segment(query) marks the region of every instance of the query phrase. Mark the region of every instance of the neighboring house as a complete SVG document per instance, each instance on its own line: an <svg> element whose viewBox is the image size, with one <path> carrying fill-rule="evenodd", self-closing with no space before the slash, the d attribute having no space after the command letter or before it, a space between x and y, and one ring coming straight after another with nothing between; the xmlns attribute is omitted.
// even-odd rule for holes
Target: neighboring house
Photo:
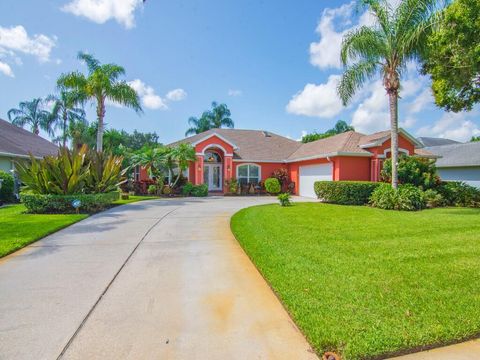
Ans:
<svg viewBox="0 0 480 360"><path fill-rule="evenodd" d="M187 175L190 181L195 184L208 184L209 190L222 192L226 190L225 180L235 178L241 183L257 183L271 176L274 170L280 168L287 168L291 181L295 183L294 193L302 196L315 197L313 186L314 182L320 180L351 180L378 181L384 160L390 156L390 130L367 135L351 131L305 144L267 131L228 129L213 129L168 145L174 146L180 143L189 143L195 147L197 160L190 165ZM422 144L401 128L399 138L400 153L428 157L433 155L421 150Z"/></svg>
<svg viewBox="0 0 480 360"><path fill-rule="evenodd" d="M448 145L430 147L425 149L440 157L436 162L438 172L442 180L451 181L462 181L476 187L480 188L480 142L472 142L468 143L460 143Z"/></svg>
<svg viewBox="0 0 480 360"><path fill-rule="evenodd" d="M460 142L454 140L442 138L426 137L418 137L417 139L424 147L428 147L446 145L455 144L459 144Z"/></svg>
<svg viewBox="0 0 480 360"><path fill-rule="evenodd" d="M58 150L57 146L47 140L24 129L16 126L4 120L0 119L0 170L9 171L14 170L14 161L16 160L29 158L30 153L37 158L41 158L47 155L52 155L57 154Z"/></svg>

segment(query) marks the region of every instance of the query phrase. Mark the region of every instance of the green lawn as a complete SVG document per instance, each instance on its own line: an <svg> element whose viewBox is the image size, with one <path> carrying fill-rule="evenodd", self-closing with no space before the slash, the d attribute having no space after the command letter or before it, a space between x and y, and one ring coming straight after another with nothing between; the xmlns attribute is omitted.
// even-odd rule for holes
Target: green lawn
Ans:
<svg viewBox="0 0 480 360"><path fill-rule="evenodd" d="M26 208L20 204L4 206L0 208L0 258L24 247L29 244L63 228L87 217L87 214L68 214L64 215L60 214L45 215L37 214L25 214ZM128 200L118 200L113 204L118 205L122 205L144 200L154 199L157 197L147 196L130 196Z"/></svg>
<svg viewBox="0 0 480 360"><path fill-rule="evenodd" d="M0 208L0 257L7 255L45 236L61 229L69 225L87 217L88 215L82 214L78 215L74 214L63 215L59 214L46 215L32 214L23 214L26 210L24 206L20 204L10 205Z"/></svg>
<svg viewBox="0 0 480 360"><path fill-rule="evenodd" d="M342 354L345 359L359 359L384 356L398 352L463 340L480 334L480 209L448 208L411 212L386 211L367 207L342 206L314 203L298 203L291 207L283 208L278 205L258 206L242 210L232 217L232 229L239 242L281 299L318 354L331 349Z"/></svg>

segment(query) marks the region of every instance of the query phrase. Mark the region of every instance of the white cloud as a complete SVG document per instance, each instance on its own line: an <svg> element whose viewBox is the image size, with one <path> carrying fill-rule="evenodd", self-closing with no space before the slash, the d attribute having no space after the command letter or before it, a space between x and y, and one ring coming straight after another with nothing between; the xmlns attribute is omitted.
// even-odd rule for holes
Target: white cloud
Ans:
<svg viewBox="0 0 480 360"><path fill-rule="evenodd" d="M180 88L179 89L175 89L170 91L166 94L166 98L170 101L179 101L184 100L187 96L187 92L184 90Z"/></svg>
<svg viewBox="0 0 480 360"><path fill-rule="evenodd" d="M135 26L135 20L134 15L137 8L141 7L143 0L73 0L61 8L63 11L71 13L77 16L83 16L94 22L101 24L113 19L124 26L128 29Z"/></svg>
<svg viewBox="0 0 480 360"><path fill-rule="evenodd" d="M26 30L23 26L19 25L10 28L0 27L0 53L5 55L6 54L14 58L16 52L22 53L35 56L40 62L45 62L50 60L50 54L52 50L56 45L57 38L55 36L49 37L43 34L34 34L33 36L29 36ZM20 59L14 60L18 63Z"/></svg>
<svg viewBox="0 0 480 360"><path fill-rule="evenodd" d="M319 85L313 84L307 84L304 89L293 96L286 108L287 112L299 115L314 116L322 118L330 118L335 116L341 112L343 107L340 99L337 94L336 89L341 76L338 75L330 75L327 82Z"/></svg>
<svg viewBox="0 0 480 360"><path fill-rule="evenodd" d="M378 80L366 86L364 91L370 95L360 103L354 113L353 113L351 125L358 131L364 133L371 133L383 130L388 129L390 125L390 119L388 111L388 98L382 83L382 81Z"/></svg>
<svg viewBox="0 0 480 360"><path fill-rule="evenodd" d="M12 77L14 77L14 74L11 68L7 63L0 61L0 73L2 73L7 76Z"/></svg>
<svg viewBox="0 0 480 360"><path fill-rule="evenodd" d="M433 125L425 126L416 131L418 136L425 136L446 138L461 141L468 141L471 137L480 135L480 127L472 121L468 119L468 115L464 113L445 113L439 120L433 123Z"/></svg>
<svg viewBox="0 0 480 360"><path fill-rule="evenodd" d="M423 89L423 91L417 96L416 96L412 103L408 106L408 111L413 114L418 113L425 109L428 105L430 105L434 102L433 97L431 91L429 87L427 87Z"/></svg>
<svg viewBox="0 0 480 360"><path fill-rule="evenodd" d="M166 110L168 107L164 100L154 92L156 91L152 87L147 85L139 79L136 79L128 83L136 92L141 99L142 103L146 108L151 109L159 109Z"/></svg>
<svg viewBox="0 0 480 360"><path fill-rule="evenodd" d="M228 92L228 96L237 97L237 96L241 96L243 94L242 90L236 89L229 89Z"/></svg>

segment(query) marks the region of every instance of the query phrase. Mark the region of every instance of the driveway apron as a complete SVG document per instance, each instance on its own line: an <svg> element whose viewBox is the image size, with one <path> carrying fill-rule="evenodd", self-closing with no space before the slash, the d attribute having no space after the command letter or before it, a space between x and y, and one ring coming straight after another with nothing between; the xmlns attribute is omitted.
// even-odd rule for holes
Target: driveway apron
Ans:
<svg viewBox="0 0 480 360"><path fill-rule="evenodd" d="M13 255L0 260L0 359L304 359L317 358L272 291L231 234L229 224L231 215L243 207L272 202L272 198L253 198L210 197L202 199L181 199L148 201L122 206L89 218L42 240Z"/></svg>

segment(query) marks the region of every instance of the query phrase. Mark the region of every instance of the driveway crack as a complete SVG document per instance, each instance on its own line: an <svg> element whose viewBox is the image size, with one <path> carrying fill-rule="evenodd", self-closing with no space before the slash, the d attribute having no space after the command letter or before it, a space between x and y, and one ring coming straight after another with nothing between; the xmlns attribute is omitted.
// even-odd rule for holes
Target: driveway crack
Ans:
<svg viewBox="0 0 480 360"><path fill-rule="evenodd" d="M168 216L172 213L181 207L177 207L168 212L162 216L146 231L142 237L129 254L113 277L104 289L96 301L90 309L66 344L63 348L60 354L58 355L57 360L62 359L66 352L77 336L97 306L108 291L130 259L144 240L154 228Z"/></svg>

